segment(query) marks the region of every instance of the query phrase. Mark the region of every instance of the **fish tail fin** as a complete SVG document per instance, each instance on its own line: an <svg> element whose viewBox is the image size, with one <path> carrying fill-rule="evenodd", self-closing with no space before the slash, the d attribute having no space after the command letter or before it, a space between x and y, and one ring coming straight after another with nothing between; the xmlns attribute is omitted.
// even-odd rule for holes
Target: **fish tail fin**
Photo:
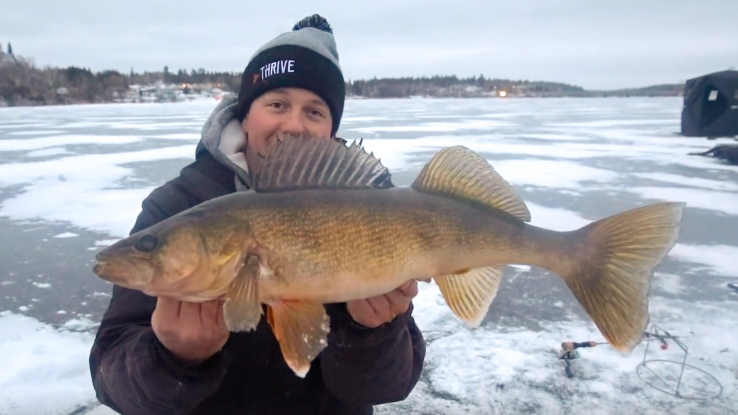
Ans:
<svg viewBox="0 0 738 415"><path fill-rule="evenodd" d="M561 275L575 296L609 343L620 352L629 353L641 341L649 320L648 296L654 271L678 240L685 203L665 202L634 209L592 223L574 232L580 235L587 254L583 260Z"/></svg>

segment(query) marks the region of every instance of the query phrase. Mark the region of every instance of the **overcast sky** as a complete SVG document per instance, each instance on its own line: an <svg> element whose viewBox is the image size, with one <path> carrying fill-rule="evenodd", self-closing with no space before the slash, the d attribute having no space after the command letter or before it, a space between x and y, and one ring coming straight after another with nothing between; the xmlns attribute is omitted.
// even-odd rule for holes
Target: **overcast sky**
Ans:
<svg viewBox="0 0 738 415"><path fill-rule="evenodd" d="M0 42L6 52L9 40L16 54L33 58L38 66L83 66L93 70L114 69L125 71L161 70L167 64L172 72L180 68L236 71L241 72L254 51L265 42L292 27L295 22L316 12L324 16L334 29L342 66L346 79L447 74L565 82L591 89L609 89L678 82L705 73L738 67L738 0L575 0L465 1L416 0L322 1L274 0L269 2L218 0L197 2L182 0L127 0L121 3L99 0L0 0Z"/></svg>

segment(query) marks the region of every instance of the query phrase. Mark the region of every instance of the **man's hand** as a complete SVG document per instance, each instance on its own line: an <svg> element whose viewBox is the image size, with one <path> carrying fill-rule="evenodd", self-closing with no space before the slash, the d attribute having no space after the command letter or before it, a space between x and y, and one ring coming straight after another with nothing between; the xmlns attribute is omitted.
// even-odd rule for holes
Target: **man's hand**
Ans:
<svg viewBox="0 0 738 415"><path fill-rule="evenodd" d="M195 303L185 302L159 297L152 318L152 327L155 334L161 343L179 359L192 364L197 364L207 359L222 349L229 337L229 332L223 317L223 300L217 300L201 303Z"/></svg>
<svg viewBox="0 0 738 415"><path fill-rule="evenodd" d="M398 315L405 313L408 309L411 301L418 293L417 280L409 280L396 289L386 294L366 299L347 301L347 311L355 321L370 328L375 328L394 319Z"/></svg>

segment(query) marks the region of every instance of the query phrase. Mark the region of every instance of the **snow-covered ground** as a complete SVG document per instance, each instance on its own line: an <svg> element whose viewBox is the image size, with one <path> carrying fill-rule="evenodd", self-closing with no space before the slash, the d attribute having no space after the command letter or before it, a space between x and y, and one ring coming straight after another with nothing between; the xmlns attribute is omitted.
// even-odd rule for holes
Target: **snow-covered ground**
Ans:
<svg viewBox="0 0 738 415"><path fill-rule="evenodd" d="M483 325L477 330L469 330L448 311L435 285L423 284L415 303L415 317L429 344L423 378L407 401L378 407L377 414L612 414L738 414L738 294L726 286L738 280L738 167L686 153L710 148L715 142L678 136L680 99L610 99L432 100L348 100L339 135L350 140L360 138L393 171L395 184L408 185L422 166L439 148L460 143L480 152L513 185L531 209L534 224L558 230L572 230L597 219L658 200L683 200L688 204L680 241L656 274L650 300L651 322L679 337L690 348L680 390L685 397L710 398L694 400L675 397L651 387L637 375L649 375L637 366L644 359L645 343L624 357L605 345L580 350L580 358L573 362L574 378L568 378L558 354L562 341L604 341L558 276L531 267L511 267ZM192 159L201 126L216 102L196 102L172 104L129 104L0 109L0 414L109 414L113 412L97 405L86 362L96 327L109 298L110 286L92 275L89 264L96 250L129 233L144 197ZM682 360L683 354L672 340L667 351L652 342L647 359ZM648 367L669 381L680 367L672 363L653 363Z"/></svg>

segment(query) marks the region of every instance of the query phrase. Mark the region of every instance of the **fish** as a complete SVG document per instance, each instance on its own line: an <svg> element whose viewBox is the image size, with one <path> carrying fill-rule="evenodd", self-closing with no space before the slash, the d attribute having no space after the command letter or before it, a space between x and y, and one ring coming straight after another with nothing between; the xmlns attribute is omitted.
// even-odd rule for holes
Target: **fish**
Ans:
<svg viewBox="0 0 738 415"><path fill-rule="evenodd" d="M100 279L153 296L196 302L222 299L224 320L231 332L251 332L265 314L286 363L298 377L306 377L311 363L326 346L331 324L324 305L386 294L409 280L433 280L450 311L470 329L479 327L496 296L506 267L513 264L540 267L561 278L609 344L626 355L642 340L649 318L648 297L654 273L678 240L685 203L665 201L637 207L592 222L574 231L556 231L532 225L530 211L515 190L484 157L460 144L441 149L428 161L410 186L395 186L388 168L359 143L346 144L299 135L270 140L269 149L252 178L251 188L211 199L119 240L96 254L93 270Z"/></svg>

